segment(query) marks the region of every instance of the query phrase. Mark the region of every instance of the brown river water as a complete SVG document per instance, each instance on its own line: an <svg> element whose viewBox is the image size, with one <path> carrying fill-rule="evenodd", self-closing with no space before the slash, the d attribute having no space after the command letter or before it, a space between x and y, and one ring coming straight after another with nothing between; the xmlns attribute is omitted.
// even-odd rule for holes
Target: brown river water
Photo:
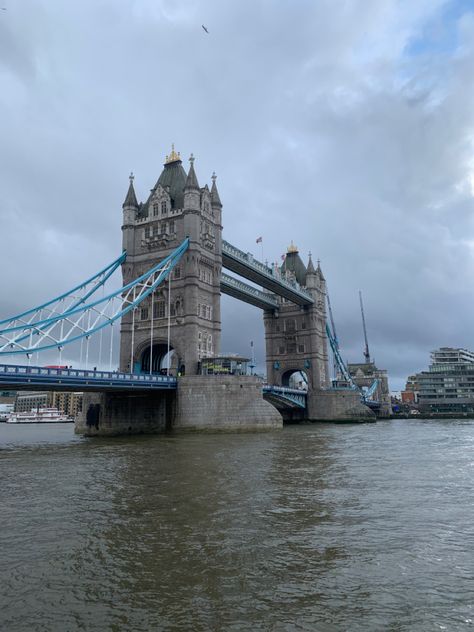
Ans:
<svg viewBox="0 0 474 632"><path fill-rule="evenodd" d="M88 440L74 435L72 425L15 426L0 423L0 628L1 632L152 631L389 631L474 630L474 420L399 420L360 425L299 425L268 434L163 436Z"/></svg>

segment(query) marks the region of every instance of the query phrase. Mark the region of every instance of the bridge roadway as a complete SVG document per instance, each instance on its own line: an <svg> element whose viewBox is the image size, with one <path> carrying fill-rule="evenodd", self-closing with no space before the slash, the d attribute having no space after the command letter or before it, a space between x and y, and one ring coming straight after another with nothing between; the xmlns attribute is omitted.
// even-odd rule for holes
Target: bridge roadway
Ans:
<svg viewBox="0 0 474 632"><path fill-rule="evenodd" d="M275 276L273 270L269 267L255 259L250 253L245 253L228 242L223 239L222 246L222 257L223 267L251 281L275 294L283 297L294 303L302 306L312 304L314 301L310 294L295 284ZM241 284L247 287L239 293L236 287L230 288L228 283L221 285L221 290L225 293L255 305L256 303L250 300L253 288L245 284Z"/></svg>
<svg viewBox="0 0 474 632"><path fill-rule="evenodd" d="M62 391L93 392L109 392L128 391L141 392L176 389L177 385L177 378L159 375L135 374L92 370L52 368L32 366L23 366L0 364L0 388L15 390L43 390L47 389Z"/></svg>
<svg viewBox="0 0 474 632"><path fill-rule="evenodd" d="M175 377L156 375L123 373L107 371L87 370L72 368L57 368L0 364L0 388L4 389L33 391L44 390L87 392L119 392L123 391L144 392L160 390L172 390L177 388L177 381ZM263 396L279 408L306 408L306 393L299 390L275 386L263 385Z"/></svg>

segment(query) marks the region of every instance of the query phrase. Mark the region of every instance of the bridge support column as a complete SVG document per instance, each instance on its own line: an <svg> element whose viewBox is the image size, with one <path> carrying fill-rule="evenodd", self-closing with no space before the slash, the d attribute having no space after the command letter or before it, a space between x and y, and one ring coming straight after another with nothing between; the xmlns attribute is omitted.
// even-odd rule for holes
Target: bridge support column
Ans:
<svg viewBox="0 0 474 632"><path fill-rule="evenodd" d="M308 392L307 399L307 416L310 421L362 422L370 422L376 420L375 414L366 406L361 403L359 393L352 390L331 390L313 389Z"/></svg>
<svg viewBox="0 0 474 632"><path fill-rule="evenodd" d="M85 393L83 400L83 410L76 420L75 433L87 436L112 436L128 434L155 434L164 432L170 428L176 393L171 391L155 393L136 394L130 393Z"/></svg>
<svg viewBox="0 0 474 632"><path fill-rule="evenodd" d="M191 376L179 378L176 406L172 427L175 431L234 432L264 431L282 428L283 423L282 416L271 404L263 399L262 384L258 378L247 376Z"/></svg>

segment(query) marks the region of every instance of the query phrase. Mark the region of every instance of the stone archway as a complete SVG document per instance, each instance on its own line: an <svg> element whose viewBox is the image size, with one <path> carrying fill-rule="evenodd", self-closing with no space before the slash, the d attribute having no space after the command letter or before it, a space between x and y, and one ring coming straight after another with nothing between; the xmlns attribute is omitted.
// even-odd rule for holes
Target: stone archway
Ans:
<svg viewBox="0 0 474 632"><path fill-rule="evenodd" d="M178 354L175 348L170 344L168 357L168 344L160 341L153 344L153 349L152 351L150 345L145 346L139 357L139 368L141 373L150 374L150 358L151 360L151 374L162 374L168 367L169 362L170 374L176 375L178 370Z"/></svg>
<svg viewBox="0 0 474 632"><path fill-rule="evenodd" d="M302 390L308 390L308 375L304 370L296 368L292 368L287 370L282 373L281 378L281 385L285 387L301 389Z"/></svg>

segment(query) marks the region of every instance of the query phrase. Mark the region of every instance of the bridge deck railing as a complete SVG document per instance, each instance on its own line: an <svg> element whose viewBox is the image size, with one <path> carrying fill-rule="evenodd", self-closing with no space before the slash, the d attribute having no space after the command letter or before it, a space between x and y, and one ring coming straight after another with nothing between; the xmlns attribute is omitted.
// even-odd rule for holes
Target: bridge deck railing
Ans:
<svg viewBox="0 0 474 632"><path fill-rule="evenodd" d="M167 385L172 386L176 384L176 378L170 376L143 374L137 374L125 373L114 371L93 370L74 368L58 368L2 364L0 366L0 384L10 379L15 382L21 382L23 378L25 381L31 379L35 380L43 378L47 381L53 383L56 381L59 385L62 379L77 381L79 387L84 381L112 382L118 385L121 383L126 384L130 383L148 385Z"/></svg>
<svg viewBox="0 0 474 632"><path fill-rule="evenodd" d="M239 260L245 265L256 270L267 277L269 279L295 292L295 291L308 298L312 302L313 300L309 292L304 289L295 281L291 281L275 274L273 269L254 258L251 253L246 253L224 240L222 242L222 249L224 253Z"/></svg>

